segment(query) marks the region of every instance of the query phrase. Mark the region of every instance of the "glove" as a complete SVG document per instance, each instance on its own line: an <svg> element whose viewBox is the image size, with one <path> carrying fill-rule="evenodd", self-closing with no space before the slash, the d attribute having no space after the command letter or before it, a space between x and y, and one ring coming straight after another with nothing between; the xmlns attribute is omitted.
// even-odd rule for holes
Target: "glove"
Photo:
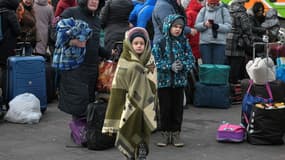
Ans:
<svg viewBox="0 0 285 160"><path fill-rule="evenodd" d="M183 67L180 61L175 61L172 65L172 71L176 73L178 73L178 71L182 70Z"/></svg>
<svg viewBox="0 0 285 160"><path fill-rule="evenodd" d="M177 60L179 61L176 61L178 71L182 70L183 69L183 65L182 65L181 61Z"/></svg>
<svg viewBox="0 0 285 160"><path fill-rule="evenodd" d="M213 23L212 27L215 31L216 30L219 28L219 25L215 23Z"/></svg>

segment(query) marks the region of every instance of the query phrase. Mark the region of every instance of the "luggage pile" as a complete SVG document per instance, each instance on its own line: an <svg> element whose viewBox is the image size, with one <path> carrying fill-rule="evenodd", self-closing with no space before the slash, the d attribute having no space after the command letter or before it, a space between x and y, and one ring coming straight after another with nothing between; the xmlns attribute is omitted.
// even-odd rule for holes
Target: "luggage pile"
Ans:
<svg viewBox="0 0 285 160"><path fill-rule="evenodd" d="M200 64L199 67L199 82L195 82L194 102L194 106L199 107L223 108L228 108L231 106L230 95L230 88L228 80L229 80L229 74L230 66L226 65L214 64Z"/></svg>
<svg viewBox="0 0 285 160"><path fill-rule="evenodd" d="M249 62L253 64L259 61L261 63L249 66L247 63L247 71L250 77L250 80L246 79L241 81L241 85L242 91L244 95L242 105L241 119L241 123L245 126L247 131L246 136L247 141L251 144L260 145L277 145L284 144L283 137L285 133L285 123L284 125L285 117L285 104L284 106L285 98L285 82L278 80L275 74L275 65L272 66L273 61L269 54L270 47L270 43L263 43L263 45L266 45L267 53L265 58L255 57L255 52L253 52L253 60ZM275 59L278 61L279 56Z"/></svg>

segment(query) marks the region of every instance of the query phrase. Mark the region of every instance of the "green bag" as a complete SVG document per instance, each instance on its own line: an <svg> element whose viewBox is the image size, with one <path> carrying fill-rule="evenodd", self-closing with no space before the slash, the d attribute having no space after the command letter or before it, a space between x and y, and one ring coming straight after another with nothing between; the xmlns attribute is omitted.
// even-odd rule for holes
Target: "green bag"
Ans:
<svg viewBox="0 0 285 160"><path fill-rule="evenodd" d="M202 64L200 65L199 66L199 79L201 83L208 84L218 84L223 85L228 83L229 79L229 75L230 67L229 65L211 64Z"/></svg>

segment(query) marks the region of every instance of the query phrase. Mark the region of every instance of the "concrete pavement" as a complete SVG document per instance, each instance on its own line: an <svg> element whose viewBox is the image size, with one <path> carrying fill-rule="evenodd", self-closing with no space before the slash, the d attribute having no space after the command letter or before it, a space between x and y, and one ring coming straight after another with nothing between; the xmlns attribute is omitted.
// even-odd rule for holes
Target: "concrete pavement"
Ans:
<svg viewBox="0 0 285 160"><path fill-rule="evenodd" d="M220 122L224 120L234 123L239 123L240 115L240 105L233 106L229 109L218 109L198 108L192 107L184 112L184 119L182 136L186 144L184 148L177 148L170 146L163 148L156 147L155 142L159 133L153 133L152 138L150 153L147 160L220 160L224 159L237 160L285 160L285 145L279 146L259 146L251 145L246 142L242 143L219 143L215 140L216 130ZM49 105L39 124L30 125L26 124L16 124L0 121L0 160L125 160L124 156L114 148L103 151L91 151L75 145L70 138L70 132L68 127L68 123L71 117L57 109L57 101Z"/></svg>

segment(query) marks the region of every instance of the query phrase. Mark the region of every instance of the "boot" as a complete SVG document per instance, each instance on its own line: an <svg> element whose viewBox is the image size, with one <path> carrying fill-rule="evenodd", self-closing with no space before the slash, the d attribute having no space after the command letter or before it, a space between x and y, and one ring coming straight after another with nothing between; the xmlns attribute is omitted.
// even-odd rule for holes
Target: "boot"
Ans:
<svg viewBox="0 0 285 160"><path fill-rule="evenodd" d="M137 156L136 160L146 160L146 159L148 152L146 145L147 144L142 143L140 144L139 144L137 152Z"/></svg>
<svg viewBox="0 0 285 160"><path fill-rule="evenodd" d="M183 147L184 145L183 141L181 140L180 133L179 131L175 131L177 132L172 132L171 134L172 144L176 147Z"/></svg>
<svg viewBox="0 0 285 160"><path fill-rule="evenodd" d="M159 134L161 134L157 143L157 146L162 147L164 147L168 145L171 141L170 137L171 139L170 132L162 132Z"/></svg>

